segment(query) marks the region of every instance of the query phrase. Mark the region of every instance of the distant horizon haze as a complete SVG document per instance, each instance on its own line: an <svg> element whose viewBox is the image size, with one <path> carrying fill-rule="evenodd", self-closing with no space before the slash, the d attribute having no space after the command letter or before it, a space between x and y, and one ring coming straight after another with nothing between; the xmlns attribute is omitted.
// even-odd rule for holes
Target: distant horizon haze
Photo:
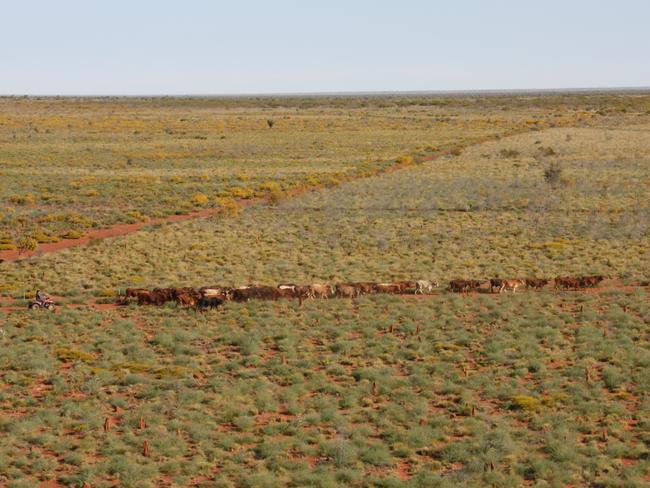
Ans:
<svg viewBox="0 0 650 488"><path fill-rule="evenodd" d="M371 0L317 2L242 0L235 2L199 0L154 0L98 2L75 0L6 2L0 18L0 95L101 96L276 96L336 94L418 93L621 90L650 87L650 63L646 62L650 40L650 2L638 0L587 0L532 2L509 0L479 1Z"/></svg>
<svg viewBox="0 0 650 488"><path fill-rule="evenodd" d="M418 96L460 97L465 96L551 95L574 94L650 94L650 86L622 87L582 87L527 89L499 89L441 90L352 91L312 92L279 92L235 93L196 93L192 94L184 93L113 94L109 93L83 94L0 94L0 98L157 98L221 98L280 97L294 98L305 97L385 97Z"/></svg>

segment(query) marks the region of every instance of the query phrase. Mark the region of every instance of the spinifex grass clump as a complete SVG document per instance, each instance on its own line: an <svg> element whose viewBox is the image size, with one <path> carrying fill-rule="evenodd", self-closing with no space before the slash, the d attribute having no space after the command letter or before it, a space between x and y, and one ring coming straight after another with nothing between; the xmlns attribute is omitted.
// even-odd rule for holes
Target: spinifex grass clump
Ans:
<svg viewBox="0 0 650 488"><path fill-rule="evenodd" d="M32 485L49 478L64 484L180 485L297 485L326 481L333 486L397 486L401 484L475 486L565 483L642 485L650 465L644 440L648 404L644 400L648 362L644 318L650 313L647 289L589 296L547 293L459 297L443 294L422 299L385 296L313 301L232 303L218 312L203 314L177 309L63 309L57 314L14 312L4 318L0 359L5 387L0 392L1 467L6 483Z"/></svg>

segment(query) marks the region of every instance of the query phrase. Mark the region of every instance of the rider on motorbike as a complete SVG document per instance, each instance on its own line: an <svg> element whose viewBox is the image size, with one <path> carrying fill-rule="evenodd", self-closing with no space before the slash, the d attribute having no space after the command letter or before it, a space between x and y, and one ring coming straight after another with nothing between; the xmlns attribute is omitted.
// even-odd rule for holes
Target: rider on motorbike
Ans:
<svg viewBox="0 0 650 488"><path fill-rule="evenodd" d="M28 309L39 309L44 308L48 310L54 310L54 303L50 297L39 289L36 292L34 301L28 302Z"/></svg>

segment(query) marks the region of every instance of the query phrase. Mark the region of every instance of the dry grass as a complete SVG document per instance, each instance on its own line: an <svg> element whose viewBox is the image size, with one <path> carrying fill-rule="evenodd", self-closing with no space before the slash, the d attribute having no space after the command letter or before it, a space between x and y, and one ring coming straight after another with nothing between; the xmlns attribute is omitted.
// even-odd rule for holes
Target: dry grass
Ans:
<svg viewBox="0 0 650 488"><path fill-rule="evenodd" d="M294 302L231 304L223 311L197 314L172 308L110 311L64 310L57 314L14 313L4 321L0 362L3 386L0 390L0 482L12 486L31 486L48 479L71 486L204 486L403 486L409 478L409 486L521 486L529 484L644 486L649 469L647 437L650 408L648 401L650 355L646 328L650 315L648 290L637 292L560 296L549 293L508 296L459 297L450 295L410 300L390 296L308 302L301 308ZM149 444L148 456L143 455L144 440Z"/></svg>
<svg viewBox="0 0 650 488"><path fill-rule="evenodd" d="M82 232L88 228L142 220L220 204L225 198L249 197L266 193L269 184L285 189L307 185L329 185L351 176L366 174L402 158L427 154L433 150L520 128L578 127L603 124L614 127L647 121L650 96L558 96L546 97L438 98L434 97L274 99L118 99L0 98L0 236L16 240L26 234L37 235L42 242L59 238L70 231ZM271 129L267 124L268 118L276 121Z"/></svg>
<svg viewBox="0 0 650 488"><path fill-rule="evenodd" d="M375 280L406 278L449 279L459 277L522 276L552 277L561 274L597 273L645 280L650 273L649 201L650 197L650 133L638 126L636 131L621 129L554 129L517 136L465 149L464 154L285 200L273 206L248 209L235 218L216 217L206 220L152 228L142 233L15 264L4 263L6 291L20 292L38 282L41 287L64 293L138 285L167 285L240 284L249 282ZM562 165L563 182L554 189L544 181L544 168L553 160ZM539 147L554 147L555 156L540 155ZM518 152L517 159L500 157L504 149Z"/></svg>
<svg viewBox="0 0 650 488"><path fill-rule="evenodd" d="M175 100L107 99L93 100L0 98L0 173L4 183L0 190L0 233L16 239L27 232L58 238L71 229L82 231L88 228L173 214L216 205L223 198L247 198L267 193L269 185L285 190L307 184L330 184L349 176L367 173L415 151L424 152L466 139L501 133L527 124L521 111L504 112L482 107L465 107L460 101L450 107L422 106L415 103L398 106L392 101L372 102L365 108L352 103L342 108L330 106L325 99L317 106L268 106L269 99L252 108L244 101L179 99ZM271 130L265 122L270 116L276 121Z"/></svg>
<svg viewBox="0 0 650 488"><path fill-rule="evenodd" d="M0 485L18 488L49 481L69 486L333 486L646 486L649 479L649 289L610 289L594 293L550 292L464 296L444 293L424 298L373 295L355 300L252 302L202 314L173 307L86 309L87 294L110 298L124 286L187 285L372 280L602 273L647 281L650 271L650 152L649 96L556 97L287 99L114 99L98 100L0 99L0 247L12 246L20 235L44 240L91 227L214 205L230 206L231 212L202 220L151 226L138 233L16 262L0 262L0 294L20 296L37 288L70 296L55 313L0 310ZM517 128L531 132L456 151L440 160L421 164L422 155ZM235 212L232 199L259 193L272 193L271 203ZM284 199L283 188L349 180L341 185ZM399 161L404 169L355 180ZM558 178L548 182L543 175L552 164L560 168Z"/></svg>

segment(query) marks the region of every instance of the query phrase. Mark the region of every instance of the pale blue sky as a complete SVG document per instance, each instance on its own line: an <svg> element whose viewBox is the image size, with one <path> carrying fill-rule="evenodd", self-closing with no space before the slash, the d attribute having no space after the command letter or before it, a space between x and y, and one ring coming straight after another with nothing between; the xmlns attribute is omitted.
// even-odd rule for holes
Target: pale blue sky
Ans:
<svg viewBox="0 0 650 488"><path fill-rule="evenodd" d="M265 1L151 0L0 0L0 94L210 94L353 91L506 89L650 86L650 1L646 0L492 0L309 1L279 0Z"/></svg>

